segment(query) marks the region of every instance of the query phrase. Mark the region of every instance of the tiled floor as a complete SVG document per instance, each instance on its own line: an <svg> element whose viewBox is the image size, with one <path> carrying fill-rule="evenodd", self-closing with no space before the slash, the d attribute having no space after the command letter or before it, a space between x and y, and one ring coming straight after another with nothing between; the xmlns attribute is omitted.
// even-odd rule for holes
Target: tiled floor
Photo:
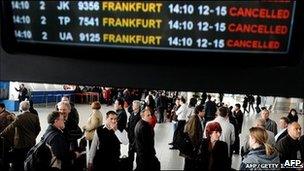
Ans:
<svg viewBox="0 0 304 171"><path fill-rule="evenodd" d="M182 170L184 163L184 158L179 156L178 150L170 150L168 143L171 142L173 133L173 128L171 123L165 123L161 124L157 124L155 127L155 145L157 156L161 163L161 170ZM37 138L38 141L44 133L47 127L47 120L46 122L47 114L54 110L51 103L48 107L42 106L44 107L36 107L37 112L38 110L42 130ZM76 104L76 107L80 115L80 126L84 125L90 113L90 106L85 104ZM254 120L258 116L254 114L247 115L244 116L243 129L241 137L248 134L248 129L251 127ZM233 155L232 167L238 170L241 160L239 155ZM276 114L273 113L269 116L276 121L282 116L286 114L283 112L275 111ZM102 113L105 114L107 110L112 110L113 108L112 106L108 106L102 105ZM127 148L125 145L122 149L122 155L127 155ZM302 116L300 116L299 121L303 129L303 123L304 121Z"/></svg>

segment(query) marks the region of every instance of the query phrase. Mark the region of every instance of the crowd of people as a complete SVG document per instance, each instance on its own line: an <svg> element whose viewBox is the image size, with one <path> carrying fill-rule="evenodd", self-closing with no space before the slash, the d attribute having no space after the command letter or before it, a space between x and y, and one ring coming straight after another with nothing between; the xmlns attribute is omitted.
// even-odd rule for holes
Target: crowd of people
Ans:
<svg viewBox="0 0 304 171"><path fill-rule="evenodd" d="M240 142L244 114L246 110L242 111L239 103L229 107L223 103L223 94L219 103L215 102L210 95L205 93L199 98L193 95L188 104L186 98L175 93L170 96L163 91L155 93L147 92L144 100L138 95L138 91L132 91L125 89L108 100L102 102L109 105L114 103L113 109L106 112L104 119L101 112L101 104L98 100L91 104L91 112L85 125L79 126L79 113L68 97L62 97L61 101L55 106L54 111L49 114L47 118L48 126L42 138L49 144L56 159L48 169L53 170L82 170L97 171L105 168L113 170L133 170L135 161L137 171L152 170L160 170L161 164L156 155L154 139L154 127L156 123L172 122L174 132L170 149L175 150L180 150L180 155L185 158L184 170L231 170L232 154L241 154L242 158L240 169L245 170L260 169L256 164L268 164L272 166L271 170L281 170L281 164L289 160L300 160L303 164L304 154L304 137L301 133L301 129L296 110L292 108L286 117L280 118L278 124L269 118L270 112L265 108L261 107L260 117L256 119L253 126L249 130L249 134ZM28 151L35 146L36 139L41 129L37 112L31 112L31 103L26 100L20 102L21 113L17 117L13 114L6 111L4 104L0 103L0 126L1 146L8 147L0 150L1 156L7 156L0 160L1 170L23 171ZM189 141L191 148L190 152L183 152L182 147L185 143L182 136L186 136ZM128 158L121 158L121 144L128 145ZM82 143L88 143L88 166L86 162L85 147Z"/></svg>

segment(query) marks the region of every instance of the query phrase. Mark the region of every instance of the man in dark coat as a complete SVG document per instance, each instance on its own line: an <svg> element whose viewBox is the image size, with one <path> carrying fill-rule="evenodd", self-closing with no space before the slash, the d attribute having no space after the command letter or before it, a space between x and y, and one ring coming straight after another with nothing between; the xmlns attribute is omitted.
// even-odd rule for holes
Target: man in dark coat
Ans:
<svg viewBox="0 0 304 171"><path fill-rule="evenodd" d="M259 106L261 103L261 99L260 95L257 95L256 102L256 113L259 113L261 110Z"/></svg>
<svg viewBox="0 0 304 171"><path fill-rule="evenodd" d="M208 101L206 102L205 109L205 114L206 112L205 118L206 122L213 120L215 118L215 114L217 110L216 105L214 101L211 101L211 97L210 95L206 96L208 97Z"/></svg>
<svg viewBox="0 0 304 171"><path fill-rule="evenodd" d="M200 151L201 143L202 145L204 126L205 126L204 117L205 113L203 105L199 105L195 107L194 111L195 115L192 115L187 123L186 123L184 131L189 137L193 146L193 151L189 154L191 155L184 155L185 158L184 171L202 170L202 161L198 160ZM182 153L181 151L181 155L183 155Z"/></svg>
<svg viewBox="0 0 304 171"><path fill-rule="evenodd" d="M299 142L300 146L300 151L302 160L302 164L304 164L304 136L303 134L300 138Z"/></svg>
<svg viewBox="0 0 304 171"><path fill-rule="evenodd" d="M17 171L21 170L22 171L23 169L23 164L27 153L36 143L36 138L38 135L41 129L39 120L38 116L29 112L29 110L30 106L29 101L22 101L20 104L20 108L22 112L22 114L18 115L15 121L13 122L3 130L0 134L0 136L4 137L6 139L12 144L14 144L13 170Z"/></svg>
<svg viewBox="0 0 304 171"><path fill-rule="evenodd" d="M25 100L27 97L28 99L31 97L28 96L28 92L27 88L25 88L24 84L21 84L19 87L19 89L15 88L16 91L19 92L18 98L19 100L19 102L21 102Z"/></svg>
<svg viewBox="0 0 304 171"><path fill-rule="evenodd" d="M168 100L164 92L156 99L156 105L157 111L159 115L159 118L158 123L163 123L164 121L164 115L166 108L167 110L168 104Z"/></svg>
<svg viewBox="0 0 304 171"><path fill-rule="evenodd" d="M63 130L65 126L64 120L64 116L59 113L59 112L55 111L51 113L50 113L47 118L49 125L43 137L46 138L46 142L50 145L53 153L60 162L61 160L61 169L62 171L66 171L71 169L71 164L72 159L76 158L80 156L81 155L77 152L70 151L69 143L64 134L63 135ZM47 137L45 136L48 135Z"/></svg>
<svg viewBox="0 0 304 171"><path fill-rule="evenodd" d="M79 114L76 108L75 107L74 103L71 102L68 96L64 96L61 98L61 102L66 102L70 104L71 109L69 114L69 118L78 125L79 123ZM56 105L56 109L58 110L58 105Z"/></svg>
<svg viewBox="0 0 304 171"><path fill-rule="evenodd" d="M152 117L151 116L151 112L146 109L141 112L141 120L136 124L135 131L135 140L137 155L136 162L137 166L136 171L159 171L160 169L160 163L157 158L156 156L156 152L154 146L154 131L152 127L149 123Z"/></svg>
<svg viewBox="0 0 304 171"><path fill-rule="evenodd" d="M15 120L15 116L7 111L6 110L5 105L4 103L0 103L0 133L11 123Z"/></svg>
<svg viewBox="0 0 304 171"><path fill-rule="evenodd" d="M203 92L201 96L201 100L200 105L203 105L204 107L205 103L205 102L207 98L207 93L205 92Z"/></svg>
<svg viewBox="0 0 304 171"><path fill-rule="evenodd" d="M70 145L71 150L75 150L79 147L78 146L77 140L82 137L83 134L79 126L78 127L77 119L75 119L74 115L70 115L71 113L71 104L65 101L62 101L57 104L58 108L58 111L64 116L65 122L65 127L63 130L64 134L66 137Z"/></svg>
<svg viewBox="0 0 304 171"><path fill-rule="evenodd" d="M122 98L118 98L115 102L114 104L114 108L118 115L117 119L118 125L118 130L122 132L125 128L126 130L127 120L127 116L126 112L124 108L124 100Z"/></svg>
<svg viewBox="0 0 304 171"><path fill-rule="evenodd" d="M0 138L0 158L2 161L2 165L0 165L3 171L8 171L9 169L9 162L7 157L8 155L9 150L12 145L6 140L1 137ZM4 103L0 103L0 133L10 124L15 120L15 116L7 111L6 111ZM6 148L3 148L4 147Z"/></svg>
<svg viewBox="0 0 304 171"><path fill-rule="evenodd" d="M286 160L294 160L298 159L297 156L298 152L299 154L301 148L299 144L299 139L301 135L301 128L299 124L300 123L294 122L288 126L288 135L281 139L277 144L277 149L279 153L281 163L285 163Z"/></svg>
<svg viewBox="0 0 304 171"><path fill-rule="evenodd" d="M241 110L241 106L238 102L236 105L235 103L235 109L233 113L234 116L237 121L236 125L235 126L235 138L236 136L235 142L233 146L234 146L234 150L235 154L239 154L240 143L239 134L241 134L243 121L243 112Z"/></svg>
<svg viewBox="0 0 304 171"><path fill-rule="evenodd" d="M237 120L238 126L238 130L239 130L238 134L240 134L242 129L243 119L244 115L243 117L243 112L241 111L241 107L239 103L237 103L236 105L235 103L235 108L234 113L233 113L235 117Z"/></svg>
<svg viewBox="0 0 304 171"><path fill-rule="evenodd" d="M132 107L133 111L130 115L127 130L128 130L129 148L128 155L130 164L130 168L133 169L134 153L136 152L135 149L136 149L135 142L135 132L134 134L135 127L138 121L141 119L140 114L140 101L136 100L132 102Z"/></svg>
<svg viewBox="0 0 304 171"><path fill-rule="evenodd" d="M254 106L253 105L255 101L255 99L253 95L248 95L249 111L248 109L249 112L247 113L250 113L250 109L251 107L254 112Z"/></svg>

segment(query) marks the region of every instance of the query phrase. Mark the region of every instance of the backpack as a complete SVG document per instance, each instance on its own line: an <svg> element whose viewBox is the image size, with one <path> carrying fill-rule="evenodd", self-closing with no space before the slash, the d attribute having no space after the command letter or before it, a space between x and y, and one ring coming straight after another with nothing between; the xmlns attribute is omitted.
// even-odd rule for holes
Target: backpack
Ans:
<svg viewBox="0 0 304 171"><path fill-rule="evenodd" d="M47 133L45 137L42 137L40 142L30 149L28 153L27 154L26 159L24 162L24 171L39 171L44 170L51 167L50 166L56 161L53 159L53 155L51 147L45 142L49 139L52 139L56 134L56 132L52 131L48 133Z"/></svg>
<svg viewBox="0 0 304 171"><path fill-rule="evenodd" d="M177 135L175 143L174 143L177 148L180 152L182 154L188 157L190 157L194 155L195 155L194 152L194 147L190 139L190 138L186 132L180 131L179 131Z"/></svg>

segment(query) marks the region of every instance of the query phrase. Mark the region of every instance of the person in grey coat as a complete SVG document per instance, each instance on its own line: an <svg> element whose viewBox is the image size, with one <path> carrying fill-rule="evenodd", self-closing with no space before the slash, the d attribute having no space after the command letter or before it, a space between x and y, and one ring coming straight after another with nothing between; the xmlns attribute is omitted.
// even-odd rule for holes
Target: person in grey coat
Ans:
<svg viewBox="0 0 304 171"><path fill-rule="evenodd" d="M250 132L249 137L249 144L252 149L245 157L242 162L240 168L240 170L265 170L265 166L266 166L271 170L280 170L280 161L278 153L277 153L273 147L266 143L268 138L268 135L265 129L258 127L253 127L249 130Z"/></svg>
<svg viewBox="0 0 304 171"><path fill-rule="evenodd" d="M263 109L265 110L262 110L261 114L261 118L262 118L266 121L266 125L265 126L266 130L268 130L274 133L274 135L276 135L278 131L277 130L277 126L276 122L270 119L269 116L269 111L267 109Z"/></svg>

